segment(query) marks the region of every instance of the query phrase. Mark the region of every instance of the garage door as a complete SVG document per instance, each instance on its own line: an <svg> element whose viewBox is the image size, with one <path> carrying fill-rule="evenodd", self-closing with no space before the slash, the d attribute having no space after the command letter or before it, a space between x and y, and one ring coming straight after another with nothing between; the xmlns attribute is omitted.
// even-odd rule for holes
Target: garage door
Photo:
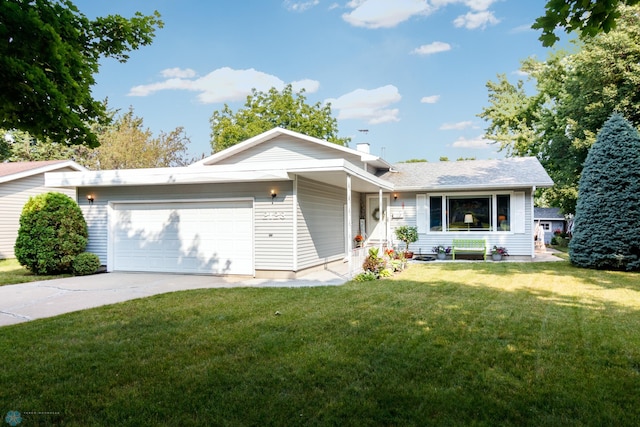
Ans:
<svg viewBox="0 0 640 427"><path fill-rule="evenodd" d="M242 274L253 275L252 201L217 201L215 202L201 202L123 203L112 205L112 225L113 270L129 271L191 273L218 274Z"/></svg>

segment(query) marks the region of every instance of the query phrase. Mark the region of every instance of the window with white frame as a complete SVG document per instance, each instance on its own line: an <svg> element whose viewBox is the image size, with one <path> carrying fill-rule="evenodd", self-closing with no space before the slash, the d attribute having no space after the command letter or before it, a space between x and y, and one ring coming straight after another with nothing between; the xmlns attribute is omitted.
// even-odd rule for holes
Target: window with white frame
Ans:
<svg viewBox="0 0 640 427"><path fill-rule="evenodd" d="M524 192L499 193L487 194L453 194L421 195L416 196L419 233L438 232L507 232L514 231L518 233L524 232Z"/></svg>

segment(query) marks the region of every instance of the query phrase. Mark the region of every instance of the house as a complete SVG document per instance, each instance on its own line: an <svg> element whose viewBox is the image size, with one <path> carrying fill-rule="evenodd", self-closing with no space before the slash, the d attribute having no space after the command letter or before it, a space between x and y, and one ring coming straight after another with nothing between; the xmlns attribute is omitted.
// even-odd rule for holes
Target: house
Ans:
<svg viewBox="0 0 640 427"><path fill-rule="evenodd" d="M63 160L47 161L12 162L0 163L0 259L14 258L14 248L19 227L19 221L23 207L30 197L50 191L60 191L76 200L76 188L51 188L45 187L45 173L55 171L86 171L87 169L73 161Z"/></svg>
<svg viewBox="0 0 640 427"><path fill-rule="evenodd" d="M533 193L536 187L553 185L551 180L537 160L532 158L438 164L391 164L367 151L364 144L356 150L280 128L275 128L186 167L147 169L51 173L46 176L47 185L77 188L79 201L89 227L89 251L97 254L110 271L147 271L216 274L236 274L263 277L295 277L316 268L326 268L333 263L349 262L354 272L360 267L363 250L353 248L355 234L364 234L368 245L388 246L397 245L392 229L403 224L418 225L421 236L415 247L427 253L434 243L448 244L456 236L486 237L489 243L508 246L513 255L533 257ZM471 209L478 223L461 224L456 211L461 209Z"/></svg>
<svg viewBox="0 0 640 427"><path fill-rule="evenodd" d="M544 241L545 245L549 245L554 234L558 230L562 233L567 232L567 223L566 219L559 209L561 208L544 208L534 207L534 219L536 226L540 227L544 232Z"/></svg>

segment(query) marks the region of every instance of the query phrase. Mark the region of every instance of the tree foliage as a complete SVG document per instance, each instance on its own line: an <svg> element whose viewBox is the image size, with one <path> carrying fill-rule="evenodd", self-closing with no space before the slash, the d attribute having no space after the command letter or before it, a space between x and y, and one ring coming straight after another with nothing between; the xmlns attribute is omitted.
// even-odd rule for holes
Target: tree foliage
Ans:
<svg viewBox="0 0 640 427"><path fill-rule="evenodd" d="M554 32L559 28L564 28L566 32L577 31L582 38L592 37L602 32L608 32L616 27L616 21L620 16L619 6L624 5L632 6L638 4L640 0L598 0L594 1L574 0L549 0L545 5L546 12L544 16L537 18L531 28L544 30L539 38L545 47L553 46L559 38Z"/></svg>
<svg viewBox="0 0 640 427"><path fill-rule="evenodd" d="M97 137L91 130L89 122L106 122L104 104L92 98L91 87L95 82L94 75L99 71L99 58L110 57L124 63L128 58L128 52L151 43L156 29L163 26L159 12L147 17L138 12L129 20L115 14L90 20L69 0L3 0L0 5L0 128L25 130L35 137L68 144L85 144L92 147L99 145Z"/></svg>
<svg viewBox="0 0 640 427"><path fill-rule="evenodd" d="M276 127L280 127L341 145L347 145L350 139L338 137L337 120L332 115L330 104L323 105L319 102L313 105L307 104L304 89L294 94L291 84L286 86L281 92L272 87L267 93L255 90L247 98L243 108L234 113L226 103L221 111L215 111L210 120L212 130L211 137L211 145L215 153Z"/></svg>
<svg viewBox="0 0 640 427"><path fill-rule="evenodd" d="M50 192L31 197L25 205L20 218L20 224L14 250L16 257L20 264L36 274L57 274L71 271L73 262L76 256L85 250L88 239L88 231L82 212L74 200L62 193Z"/></svg>
<svg viewBox="0 0 640 427"><path fill-rule="evenodd" d="M535 84L535 93L528 95L524 81L511 84L504 75L498 75L498 81L486 83L489 93L489 104L479 116L488 121L485 137L494 140L511 156L537 156L556 184L545 196L552 205L560 207L566 213L574 213L577 194L577 184L589 149L595 140L595 136L612 112L619 111L636 127L640 125L640 7L622 7L617 28L577 44L576 50L572 53L561 51L553 52L545 62L531 57L522 62L522 69Z"/></svg>
<svg viewBox="0 0 640 427"><path fill-rule="evenodd" d="M183 128L179 127L168 133L162 132L155 138L149 129L144 128L143 119L136 116L131 107L127 113L119 115L114 110L106 110L111 124L103 126L93 125L92 130L97 136L100 144L96 149L81 145L71 146L46 140L37 140L27 133L22 131L0 132L7 135L12 142L8 145L6 160L13 161L61 160L71 159L91 169L108 169L141 168L183 166L195 160L188 157L189 138L185 134Z"/></svg>
<svg viewBox="0 0 640 427"><path fill-rule="evenodd" d="M114 123L99 130L98 134L100 146L92 151L89 156L83 159L82 163L91 169L125 169L182 166L190 163L187 153L190 140L185 134L183 128L179 127L168 133L162 132L155 138L149 128L144 128L143 119L134 115L134 111L131 107L128 112L115 118Z"/></svg>
<svg viewBox="0 0 640 427"><path fill-rule="evenodd" d="M570 261L579 266L588 268L640 270L640 135L636 129L619 114L613 114L603 127L588 154L579 186L577 207L573 235L570 245Z"/></svg>

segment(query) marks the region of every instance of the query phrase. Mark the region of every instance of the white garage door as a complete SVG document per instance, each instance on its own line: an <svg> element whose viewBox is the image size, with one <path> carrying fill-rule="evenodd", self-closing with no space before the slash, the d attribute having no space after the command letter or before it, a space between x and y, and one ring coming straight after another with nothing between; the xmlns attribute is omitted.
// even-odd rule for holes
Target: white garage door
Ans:
<svg viewBox="0 0 640 427"><path fill-rule="evenodd" d="M128 271L253 275L252 201L217 201L209 202L117 203L112 206L112 225L113 270Z"/></svg>

